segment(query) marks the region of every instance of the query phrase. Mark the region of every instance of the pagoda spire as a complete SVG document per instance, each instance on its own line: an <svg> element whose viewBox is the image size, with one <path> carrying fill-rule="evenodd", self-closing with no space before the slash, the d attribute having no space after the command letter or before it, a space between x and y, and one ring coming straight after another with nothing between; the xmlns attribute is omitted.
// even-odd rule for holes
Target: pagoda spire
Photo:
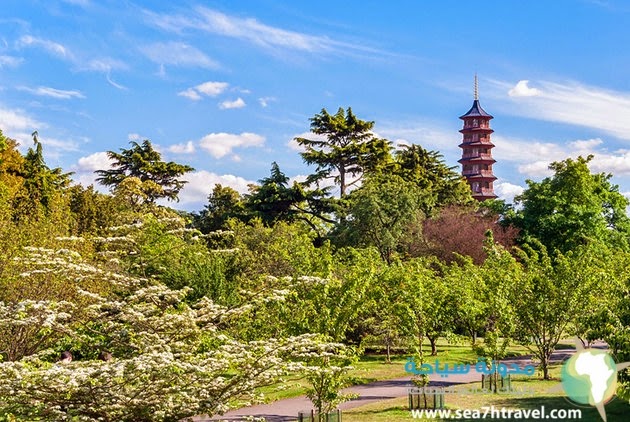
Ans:
<svg viewBox="0 0 630 422"><path fill-rule="evenodd" d="M474 75L474 98L473 105L467 113L460 117L464 122L463 129L459 131L463 136L462 142L459 146L462 150L462 157L459 161L462 165L462 173L471 187L473 198L481 201L496 198L493 189L493 182L497 179L493 173L492 166L496 162L493 158L491 151L494 146L490 139L493 131L490 127L490 120L494 117L484 111L479 102L477 73Z"/></svg>

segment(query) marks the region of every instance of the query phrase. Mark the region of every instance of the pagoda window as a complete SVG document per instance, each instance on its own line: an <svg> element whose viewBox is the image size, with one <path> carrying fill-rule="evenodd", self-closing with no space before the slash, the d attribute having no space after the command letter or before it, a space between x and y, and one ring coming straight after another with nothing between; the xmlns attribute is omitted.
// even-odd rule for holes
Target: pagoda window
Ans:
<svg viewBox="0 0 630 422"><path fill-rule="evenodd" d="M472 185L472 190L475 192L480 192L480 186L479 182L473 182Z"/></svg>
<svg viewBox="0 0 630 422"><path fill-rule="evenodd" d="M473 127L478 127L478 121L477 119L473 119Z"/></svg>

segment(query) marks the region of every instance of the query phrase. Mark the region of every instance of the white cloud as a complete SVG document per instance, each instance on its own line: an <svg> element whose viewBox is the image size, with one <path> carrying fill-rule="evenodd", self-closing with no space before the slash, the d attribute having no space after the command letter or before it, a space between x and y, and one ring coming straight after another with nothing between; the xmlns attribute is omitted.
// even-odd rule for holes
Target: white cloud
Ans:
<svg viewBox="0 0 630 422"><path fill-rule="evenodd" d="M249 181L242 177L229 174L219 175L215 173L203 170L185 174L182 178L188 182L180 192L179 197L179 204L184 205L196 204L200 208L207 203L207 198L214 188L215 184L220 184L224 186L228 186L236 190L241 193L246 193L248 190L248 185L255 182Z"/></svg>
<svg viewBox="0 0 630 422"><path fill-rule="evenodd" d="M196 149L193 142L192 141L188 141L187 143L182 144L178 144L172 145L168 147L168 151L177 154L190 154L195 153Z"/></svg>
<svg viewBox="0 0 630 422"><path fill-rule="evenodd" d="M492 151L495 158L500 161L508 161L521 163L542 160L549 162L563 159L567 157L568 148L558 143L549 142L532 139L527 140L507 137L499 135L492 135L492 142L497 146Z"/></svg>
<svg viewBox="0 0 630 422"><path fill-rule="evenodd" d="M108 157L106 152L98 152L79 158L78 162L71 167L71 171L75 172L72 179L84 186L94 185L96 187L101 191L106 191L107 189L103 186L97 183L95 179L99 177L93 172L97 170L107 170L112 168L112 162Z"/></svg>
<svg viewBox="0 0 630 422"><path fill-rule="evenodd" d="M509 113L518 116L563 123L597 129L621 139L630 140L630 92L621 92L594 86L590 86L575 82L567 82L561 83L542 81L536 82L537 88L530 88L527 81L523 80L518 82L516 86L505 82L493 82L495 91L491 94L500 102L505 102L499 106L504 113Z"/></svg>
<svg viewBox="0 0 630 422"><path fill-rule="evenodd" d="M218 11L204 7L197 7L190 16L158 14L145 10L145 16L150 23L163 29L180 34L187 29L209 33L239 39L273 51L291 50L300 52L321 53L328 52L349 55L359 53L382 54L384 53L360 43L353 44L334 40L326 36L312 35L284 29L264 24L253 18L244 18L227 15Z"/></svg>
<svg viewBox="0 0 630 422"><path fill-rule="evenodd" d="M299 152L304 152L306 151L305 148L298 143L295 138L293 138L287 142L287 145L291 150Z"/></svg>
<svg viewBox="0 0 630 422"><path fill-rule="evenodd" d="M198 85L195 88L197 91L208 96L212 97L216 97L222 93L228 88L229 84L225 82L208 81Z"/></svg>
<svg viewBox="0 0 630 422"><path fill-rule="evenodd" d="M221 158L231 153L234 148L259 147L264 145L265 139L263 136L253 133L244 132L240 134L220 133L212 133L205 136L199 141L199 146L203 149L207 151L216 158Z"/></svg>
<svg viewBox="0 0 630 422"><path fill-rule="evenodd" d="M128 69L128 65L124 62L120 60L106 57L99 58L90 60L84 68L85 70L98 71L96 72L108 73L114 70L124 70Z"/></svg>
<svg viewBox="0 0 630 422"><path fill-rule="evenodd" d="M587 150L585 151L591 150L603 144L603 140L599 138L594 138L596 139L580 140L573 141L568 144L571 148L576 149L582 151Z"/></svg>
<svg viewBox="0 0 630 422"><path fill-rule="evenodd" d="M194 101L202 100L202 95L211 97L215 97L219 95L225 91L229 86L227 82L208 81L187 89L178 93L178 95L188 98Z"/></svg>
<svg viewBox="0 0 630 422"><path fill-rule="evenodd" d="M508 203L514 203L514 197L519 195L523 193L524 187L507 182L494 182L494 190L500 199L504 200Z"/></svg>
<svg viewBox="0 0 630 422"><path fill-rule="evenodd" d="M22 58L5 55L0 55L0 69L4 67L16 67L22 63L23 59Z"/></svg>
<svg viewBox="0 0 630 422"><path fill-rule="evenodd" d="M38 47L42 48L52 54L59 57L69 59L73 58L70 51L63 45L53 41L41 38L30 36L32 35L25 35L20 38L17 42L17 48L28 47Z"/></svg>
<svg viewBox="0 0 630 422"><path fill-rule="evenodd" d="M36 88L24 87L19 87L18 89L40 96L46 96L59 99L67 99L78 98L82 99L86 97L78 90L64 90L48 87L41 86Z"/></svg>
<svg viewBox="0 0 630 422"><path fill-rule="evenodd" d="M276 101L276 98L274 97L262 97L258 99L259 104L264 108L266 108L269 104L271 102Z"/></svg>
<svg viewBox="0 0 630 422"><path fill-rule="evenodd" d="M548 168L552 162L564 160L568 158L586 157L590 155L595 156L589 165L592 171L611 173L618 175L630 175L630 151L622 150L611 152L606 148L603 139L597 138L559 143L546 142L534 140L526 140L497 136L493 136L493 143L498 146L493 149L493 155L499 163L503 161L516 163L518 172L529 177L545 177L553 175L553 171Z"/></svg>
<svg viewBox="0 0 630 422"><path fill-rule="evenodd" d="M430 122L422 122L422 119L418 119L418 122L386 122L382 125L379 125L379 133L384 137L388 139L393 140L395 145L408 144L406 145L418 144L429 150L437 150L445 153L449 151L453 151L453 147L459 144L459 136L457 129L449 130L449 129Z"/></svg>
<svg viewBox="0 0 630 422"><path fill-rule="evenodd" d="M244 108L246 105L245 101L240 97L235 100L230 101L228 100L224 101L219 104L219 108L222 109L237 109Z"/></svg>
<svg viewBox="0 0 630 422"><path fill-rule="evenodd" d="M165 43L156 43L142 47L141 52L150 60L160 65L172 65L186 67L199 67L209 69L214 69L219 67L217 63L200 50L187 44L179 42L169 42Z"/></svg>
<svg viewBox="0 0 630 422"><path fill-rule="evenodd" d="M523 97L536 96L541 94L541 91L535 88L531 88L528 86L529 80L520 80L513 88L508 91L508 95L511 97Z"/></svg>
<svg viewBox="0 0 630 422"><path fill-rule="evenodd" d="M70 140L54 138L45 136L40 136L39 139L43 146L51 148L53 152L64 151L79 151L79 146L78 142L74 140Z"/></svg>
<svg viewBox="0 0 630 422"><path fill-rule="evenodd" d="M196 90L192 88L188 88L187 90L179 92L177 95L182 96L194 101L198 101L202 99L202 98Z"/></svg>
<svg viewBox="0 0 630 422"><path fill-rule="evenodd" d="M136 142L140 142L148 138L137 133L129 133L128 135L128 139L131 143L131 141Z"/></svg>
<svg viewBox="0 0 630 422"><path fill-rule="evenodd" d="M298 144L295 138L303 138L313 140L322 141L326 141L327 139L325 135L317 134L310 132L304 132L299 134L298 134L291 138L286 144L291 150L299 152L304 152L306 151L304 147Z"/></svg>
<svg viewBox="0 0 630 422"><path fill-rule="evenodd" d="M14 110L6 109L0 107L0 129L2 129L5 135L14 137L17 132L27 131L29 133L38 128L45 127L45 125L29 116L24 111L17 109Z"/></svg>
<svg viewBox="0 0 630 422"><path fill-rule="evenodd" d="M107 170L112 168L112 162L108 156L106 152L98 152L90 155L79 158L76 165L73 166L73 170L79 172L93 172L97 170Z"/></svg>
<svg viewBox="0 0 630 422"><path fill-rule="evenodd" d="M114 81L111 75L112 71L119 70L126 70L130 67L125 62L108 57L103 57L90 60L87 64L76 63L80 70L98 72L104 74L108 83L118 89L125 90L128 88Z"/></svg>

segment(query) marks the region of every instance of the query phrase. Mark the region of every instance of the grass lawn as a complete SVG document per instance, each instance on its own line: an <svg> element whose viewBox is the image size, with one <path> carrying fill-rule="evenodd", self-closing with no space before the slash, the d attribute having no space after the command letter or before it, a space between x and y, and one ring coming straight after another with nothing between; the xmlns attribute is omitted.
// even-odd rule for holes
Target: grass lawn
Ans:
<svg viewBox="0 0 630 422"><path fill-rule="evenodd" d="M404 369L409 354L403 355L392 355L392 363L386 363L386 355L364 355L349 374L353 385L359 385L377 381L400 378L410 376ZM438 353L437 357L441 363L466 363L473 364L477 362L477 356L472 350L469 343L461 344L448 344L445 339L439 339L437 345ZM294 377L286 380L282 383L262 388L258 390L265 395L268 402L299 396L305 394L308 383L300 378ZM524 346L514 345L508 349L508 356L512 357L531 353ZM426 342L424 351L430 351L430 344ZM435 359L427 355L429 360Z"/></svg>
<svg viewBox="0 0 630 422"><path fill-rule="evenodd" d="M499 409L503 407L511 409L537 409L544 405L547 415L551 409L577 409L575 405L568 401L562 391L554 391L559 385L560 364L551 368L554 380L544 381L540 379L514 378L511 386L518 391L532 391L532 394L503 393L499 394L447 394L445 400L447 409L480 409L485 406L493 406ZM407 421L414 420L408 408L408 399L404 397L370 404L352 409L343 412L343 422L364 422ZM606 406L607 420L613 422L630 420L630 406L626 403L615 399ZM602 421L596 409L591 407L580 407L582 414L582 419L565 419L563 420ZM469 390L473 388L479 388L479 383L459 386L455 388ZM484 420L500 420L488 417ZM440 421L444 419L424 419ZM524 419L513 419L523 421ZM467 419L457 419L462 421Z"/></svg>

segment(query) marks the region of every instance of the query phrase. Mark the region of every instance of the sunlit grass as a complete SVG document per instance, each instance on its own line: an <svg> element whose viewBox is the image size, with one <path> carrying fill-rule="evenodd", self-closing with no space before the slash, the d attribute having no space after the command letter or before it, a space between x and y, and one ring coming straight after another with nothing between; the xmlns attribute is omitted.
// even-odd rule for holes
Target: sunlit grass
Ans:
<svg viewBox="0 0 630 422"><path fill-rule="evenodd" d="M366 384L372 382L406 377L411 375L405 371L405 364L410 354L392 355L390 364L386 362L386 356L382 354L374 355L363 355L360 360L348 374L351 379L353 385ZM467 363L474 364L478 358L472 350L470 343L450 344L444 339L440 339L437 343L438 356L433 357L426 355L428 361L438 358L441 363ZM283 383L262 388L258 391L263 393L269 402L304 395L309 384L304 380L297 377L287 378ZM508 350L508 356L513 357L530 353L525 346L513 345ZM425 351L430 352L430 345L427 341L423 346ZM483 338L477 340L483 343Z"/></svg>
<svg viewBox="0 0 630 422"><path fill-rule="evenodd" d="M545 405L547 415L551 409L580 409L582 413L582 419L565 419L563 420L602 421L596 409L591 407L578 407L568 400L562 391L557 389L559 383L560 365L552 365L551 370L552 380L545 381L539 378L513 378L512 387L518 391L532 391L531 394L514 393L456 394L447 394L445 400L447 409L479 409L492 406L498 409L504 408L515 409L538 409ZM403 397L370 404L343 411L343 422L384 421L407 421L414 420L408 408L408 397ZM618 399L614 399L606 405L606 411L609 421L626 421L630 412L630 405ZM464 384L453 388L457 391L476 389L480 388L480 382L470 384ZM497 420L489 417L484 420ZM428 420L443 420L441 419L424 419Z"/></svg>

